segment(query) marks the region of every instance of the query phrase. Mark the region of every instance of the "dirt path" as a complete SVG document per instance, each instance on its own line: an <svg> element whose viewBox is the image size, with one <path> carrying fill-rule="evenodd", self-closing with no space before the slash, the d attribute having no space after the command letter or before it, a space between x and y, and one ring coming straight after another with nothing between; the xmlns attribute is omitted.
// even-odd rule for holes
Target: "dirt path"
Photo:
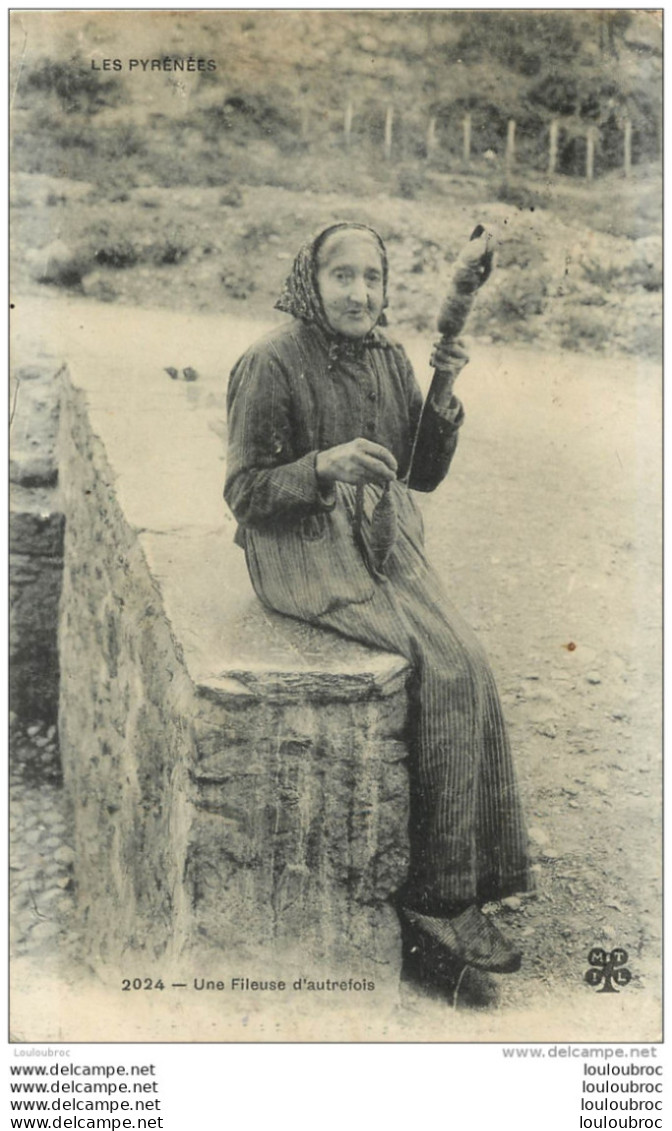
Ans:
<svg viewBox="0 0 672 1131"><path fill-rule="evenodd" d="M471 411L450 482L425 505L431 553L463 600L465 611L487 645L498 675L525 795L537 870L538 900L500 913L525 948L529 975L550 986L577 986L591 946L623 946L630 954L634 991L655 992L660 931L660 675L660 450L657 373L628 361L607 363L509 351L499 359L475 353L472 374L465 372L461 391ZM506 1000L521 1000L528 988L511 978L501 985Z"/></svg>
<svg viewBox="0 0 672 1131"><path fill-rule="evenodd" d="M660 447L658 366L627 358L609 359L479 347L458 385L469 415L449 480L423 502L430 553L492 657L510 726L530 825L538 887L537 897L492 910L525 950L524 970L516 978L500 979L500 1015L514 1017L533 1007L553 1009L559 995L572 1003L571 1017L597 1034L603 1002L583 981L590 947L625 947L633 979L621 997L649 1019L630 1038L655 1038L660 968ZM117 351L142 349L151 365L193 364L209 388L223 392L229 365L263 326L210 315L188 315L26 299L17 347L22 358L46 346L62 356L99 357L113 324ZM428 340L403 336L421 375ZM432 1005L421 1016L428 1026L440 1023ZM470 1039L471 1022L463 1022L460 1039ZM409 1003L409 1025L420 1006ZM213 413L221 414L221 399L215 396ZM25 960L40 958L30 947Z"/></svg>

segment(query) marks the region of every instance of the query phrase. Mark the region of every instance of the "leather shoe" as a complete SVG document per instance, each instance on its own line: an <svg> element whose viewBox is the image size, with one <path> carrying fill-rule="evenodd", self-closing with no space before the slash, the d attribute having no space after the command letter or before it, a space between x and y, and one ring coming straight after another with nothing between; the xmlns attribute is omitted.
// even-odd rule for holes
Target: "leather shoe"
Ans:
<svg viewBox="0 0 672 1131"><path fill-rule="evenodd" d="M445 918L435 918L404 908L403 914L409 924L441 946L452 959L475 968L495 973L512 973L519 970L522 962L522 955L504 937L492 921L473 904L455 915Z"/></svg>
<svg viewBox="0 0 672 1131"><path fill-rule="evenodd" d="M429 998L446 1002L454 1007L482 1008L496 1006L498 999L498 990L492 979L484 972L476 970L449 955L445 948L425 934L412 928L408 923L403 926L403 957L401 977L402 984L414 992Z"/></svg>

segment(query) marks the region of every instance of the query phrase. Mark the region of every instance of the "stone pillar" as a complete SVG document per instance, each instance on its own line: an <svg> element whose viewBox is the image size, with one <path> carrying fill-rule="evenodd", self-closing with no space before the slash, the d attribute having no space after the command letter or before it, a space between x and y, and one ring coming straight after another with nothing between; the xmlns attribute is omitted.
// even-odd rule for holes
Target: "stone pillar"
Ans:
<svg viewBox="0 0 672 1131"><path fill-rule="evenodd" d="M199 937L245 957L280 955L291 962L298 941L306 963L351 972L361 962L380 974L382 967L398 972L398 923L388 899L402 883L406 869L407 780L403 734L407 706L403 675L398 674L371 699L352 698L348 690L341 700L336 679L327 699L307 688L297 695L267 691L257 696L241 685L214 696L201 697L195 722L196 758L191 768L192 806L186 865L194 927Z"/></svg>
<svg viewBox="0 0 672 1131"><path fill-rule="evenodd" d="M78 898L92 959L104 967L123 956L127 971L142 954L184 960L199 953L228 963L244 962L269 978L279 969L367 975L379 983L399 979L400 931L392 901L407 868L406 662L264 610L252 593L222 505L219 525L199 527L192 501L180 526L179 501L166 476L194 475L186 500L195 499L198 485L222 476L215 439L211 467L194 468L190 444L203 460L209 433L189 387L121 371L114 375L115 403L134 403L132 413L110 411L110 373L64 381L61 478L66 522L64 579L60 631L61 680L60 733L65 778L75 812ZM162 421L151 434L152 456L139 470L133 454L147 437L148 420ZM142 512L154 497L164 509ZM160 490L147 480L155 466ZM185 460L175 467L176 447Z"/></svg>

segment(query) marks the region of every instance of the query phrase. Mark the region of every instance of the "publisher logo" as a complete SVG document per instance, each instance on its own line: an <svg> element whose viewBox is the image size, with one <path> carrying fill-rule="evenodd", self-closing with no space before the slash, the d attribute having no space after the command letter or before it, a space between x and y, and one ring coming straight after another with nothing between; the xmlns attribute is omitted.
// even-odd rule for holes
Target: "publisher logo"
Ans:
<svg viewBox="0 0 672 1131"><path fill-rule="evenodd" d="M584 978L587 983L601 993L615 993L619 992L616 986L623 987L628 985L632 976L630 971L625 965L628 959L628 954L624 949L617 947L608 954L603 948L595 947L589 951L588 960L591 968L586 971Z"/></svg>

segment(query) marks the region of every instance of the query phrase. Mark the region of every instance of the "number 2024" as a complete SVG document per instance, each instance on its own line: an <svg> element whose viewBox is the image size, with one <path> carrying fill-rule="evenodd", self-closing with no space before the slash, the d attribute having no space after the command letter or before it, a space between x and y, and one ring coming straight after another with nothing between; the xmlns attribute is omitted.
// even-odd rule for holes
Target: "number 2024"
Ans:
<svg viewBox="0 0 672 1131"><path fill-rule="evenodd" d="M150 978L137 978L133 979L122 979L122 991L139 990L149 990L153 989L164 990L164 984L161 979L155 981Z"/></svg>

